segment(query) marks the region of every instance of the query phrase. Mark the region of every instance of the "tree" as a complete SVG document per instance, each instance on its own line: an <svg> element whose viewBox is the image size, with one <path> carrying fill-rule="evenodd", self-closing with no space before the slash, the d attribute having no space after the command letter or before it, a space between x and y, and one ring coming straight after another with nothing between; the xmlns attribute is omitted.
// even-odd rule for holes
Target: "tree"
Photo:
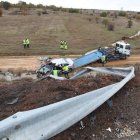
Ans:
<svg viewBox="0 0 140 140"><path fill-rule="evenodd" d="M108 10L107 15L111 14L110 10L109 12Z"/></svg>
<svg viewBox="0 0 140 140"><path fill-rule="evenodd" d="M23 15L25 16L26 15L26 11L24 10L22 10Z"/></svg>
<svg viewBox="0 0 140 140"><path fill-rule="evenodd" d="M96 22L97 24L99 20L99 17L97 17L95 18Z"/></svg>
<svg viewBox="0 0 140 140"><path fill-rule="evenodd" d="M3 6L5 10L8 10L10 7L11 6L9 2L5 1L4 3L3 1Z"/></svg>
<svg viewBox="0 0 140 140"><path fill-rule="evenodd" d="M107 13L105 12L103 12L99 15L102 17L106 17L107 15Z"/></svg>
<svg viewBox="0 0 140 140"><path fill-rule="evenodd" d="M0 6L2 9L2 2L0 2Z"/></svg>
<svg viewBox="0 0 140 140"><path fill-rule="evenodd" d="M119 16L126 16L126 13L122 11L120 11L119 14Z"/></svg>
<svg viewBox="0 0 140 140"><path fill-rule="evenodd" d="M70 8L69 11L69 13L79 13L79 10L77 9Z"/></svg>
<svg viewBox="0 0 140 140"><path fill-rule="evenodd" d="M108 19L104 19L102 23L105 25L106 28L106 24L107 26L109 24L109 20Z"/></svg>
<svg viewBox="0 0 140 140"><path fill-rule="evenodd" d="M1 8L0 9L0 18L2 16L3 12Z"/></svg>
<svg viewBox="0 0 140 140"><path fill-rule="evenodd" d="M127 13L126 16L127 20L129 17L129 15Z"/></svg>
<svg viewBox="0 0 140 140"><path fill-rule="evenodd" d="M117 18L118 13L116 12L114 12L115 19L116 18Z"/></svg>
<svg viewBox="0 0 140 140"><path fill-rule="evenodd" d="M66 12L67 12L67 8L61 8L61 11Z"/></svg>
<svg viewBox="0 0 140 140"><path fill-rule="evenodd" d="M128 23L128 28L132 28L131 27L133 23L132 20L129 20Z"/></svg>

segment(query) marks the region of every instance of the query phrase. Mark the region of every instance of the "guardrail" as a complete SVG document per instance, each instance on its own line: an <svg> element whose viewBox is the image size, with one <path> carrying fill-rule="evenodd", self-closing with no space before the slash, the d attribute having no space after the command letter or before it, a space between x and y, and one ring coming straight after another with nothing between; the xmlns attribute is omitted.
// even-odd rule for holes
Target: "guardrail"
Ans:
<svg viewBox="0 0 140 140"><path fill-rule="evenodd" d="M120 76L125 77L123 80L115 84L110 85L90 92L65 100L56 103L40 108L28 111L20 112L17 113L0 122L0 139L5 140L8 138L8 140L45 140L50 138L66 129L74 124L86 116L97 108L101 105L117 92L119 90L130 80L134 77L134 67L122 68L98 68L86 67L78 72L70 79L74 79L79 77L87 73L92 70L94 70L109 74L117 75Z"/></svg>

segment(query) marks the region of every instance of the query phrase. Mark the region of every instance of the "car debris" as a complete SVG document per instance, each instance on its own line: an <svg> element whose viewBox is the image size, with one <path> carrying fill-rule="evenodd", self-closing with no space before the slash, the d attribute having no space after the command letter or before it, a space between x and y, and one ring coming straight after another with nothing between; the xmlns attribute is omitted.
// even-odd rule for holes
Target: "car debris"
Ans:
<svg viewBox="0 0 140 140"><path fill-rule="evenodd" d="M113 107L114 105L113 106L113 102L110 98L108 101L107 99L107 105L108 103L109 107Z"/></svg>
<svg viewBox="0 0 140 140"><path fill-rule="evenodd" d="M129 96L130 95L128 91L126 91L126 96Z"/></svg>
<svg viewBox="0 0 140 140"><path fill-rule="evenodd" d="M82 120L81 122L80 120L81 127L78 129L84 129L85 127Z"/></svg>
<svg viewBox="0 0 140 140"><path fill-rule="evenodd" d="M94 122L96 118L96 115L93 113L91 113L90 117L90 121L94 126Z"/></svg>
<svg viewBox="0 0 140 140"><path fill-rule="evenodd" d="M116 128L116 132L119 133L120 131L120 129L118 128Z"/></svg>
<svg viewBox="0 0 140 140"><path fill-rule="evenodd" d="M111 132L111 128L110 127L106 129L107 131Z"/></svg>
<svg viewBox="0 0 140 140"><path fill-rule="evenodd" d="M6 104L12 105L16 103L17 103L19 98L17 96L17 98L12 101L12 102Z"/></svg>
<svg viewBox="0 0 140 140"><path fill-rule="evenodd" d="M75 136L77 134L75 133L71 133L71 136Z"/></svg>

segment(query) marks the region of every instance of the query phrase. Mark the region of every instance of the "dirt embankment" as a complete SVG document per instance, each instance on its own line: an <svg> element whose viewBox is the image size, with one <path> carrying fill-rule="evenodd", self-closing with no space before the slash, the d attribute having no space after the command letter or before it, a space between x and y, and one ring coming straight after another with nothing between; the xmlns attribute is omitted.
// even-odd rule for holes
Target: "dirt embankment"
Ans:
<svg viewBox="0 0 140 140"><path fill-rule="evenodd" d="M85 126L84 130L79 130L80 124L80 121L63 132L50 139L51 140L90 140L97 139L95 140L110 139L128 139L132 135L138 135L140 131L140 106L139 102L140 98L140 76L138 73L135 78L128 83L117 93L111 98L113 102L114 106L110 108L107 103L105 103L93 112L96 116L96 120L94 121L94 125L90 123L90 119L91 113L82 120ZM122 79L115 76L109 75L104 76L82 78L75 80L55 81L51 80L47 81L47 80L39 82L40 83L24 82L17 83L13 82L12 84L2 84L0 87L1 88L0 93L0 121L11 115L19 111L23 111L32 109L44 106L72 97L106 86L120 81ZM19 98L18 102L13 105L6 104L18 97ZM110 132L105 129L110 127L112 131ZM119 128L119 132L116 131L116 128Z"/></svg>

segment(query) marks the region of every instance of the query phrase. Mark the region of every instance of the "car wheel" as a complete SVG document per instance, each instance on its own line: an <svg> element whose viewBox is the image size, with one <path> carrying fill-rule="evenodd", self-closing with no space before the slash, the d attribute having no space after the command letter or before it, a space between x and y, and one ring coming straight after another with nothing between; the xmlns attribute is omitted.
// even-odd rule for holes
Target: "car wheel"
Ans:
<svg viewBox="0 0 140 140"><path fill-rule="evenodd" d="M41 73L37 73L37 78L41 78L43 75Z"/></svg>

